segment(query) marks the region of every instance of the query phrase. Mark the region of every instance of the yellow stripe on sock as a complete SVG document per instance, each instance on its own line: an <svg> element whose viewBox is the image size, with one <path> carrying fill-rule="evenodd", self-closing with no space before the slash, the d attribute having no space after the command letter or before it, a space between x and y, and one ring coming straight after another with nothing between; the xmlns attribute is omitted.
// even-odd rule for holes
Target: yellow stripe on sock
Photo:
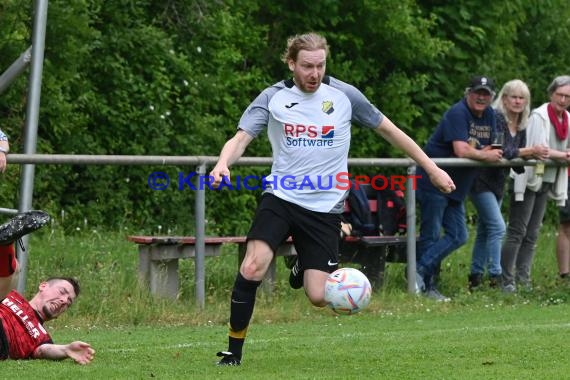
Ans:
<svg viewBox="0 0 570 380"><path fill-rule="evenodd" d="M238 331L234 331L230 326L229 331L229 336L233 338L241 339L245 339L247 332L247 326L245 329Z"/></svg>

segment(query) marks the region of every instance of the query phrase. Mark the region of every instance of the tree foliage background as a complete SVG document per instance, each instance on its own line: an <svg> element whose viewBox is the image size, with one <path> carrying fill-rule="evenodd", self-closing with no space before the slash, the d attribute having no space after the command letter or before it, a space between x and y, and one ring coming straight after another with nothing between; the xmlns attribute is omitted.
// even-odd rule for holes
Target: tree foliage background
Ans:
<svg viewBox="0 0 570 380"><path fill-rule="evenodd" d="M565 0L509 0L502 2L468 0L453 2L435 0L273 1L249 0L50 0L49 6L37 153L149 155L217 155L226 140L235 133L235 127L244 108L265 87L290 75L280 58L288 36L308 31L323 32L332 48L327 73L356 85L386 114L422 146L447 107L460 99L471 75L484 74L496 79L498 85L517 77L529 83L534 107L546 101L546 87L555 76L568 73L570 46L564 37L570 28L570 8ZM158 169L176 177L177 172L192 173L196 168L186 167L37 165L33 206L65 217L65 225L71 227L85 224L110 228L124 227L142 232L192 233L193 227L194 191L152 191L147 184L147 176ZM251 191L233 192L207 192L207 233L241 234L247 230L259 194ZM0 0L0 73L31 45L34 1ZM29 75L22 75L0 97L0 126L10 137L12 152L21 151ZM402 154L368 131L354 128L351 157L398 157ZM0 180L0 206L17 207L20 167L12 164ZM265 135L249 146L246 156L271 156ZM261 167L235 168L234 173L265 175L269 168Z"/></svg>

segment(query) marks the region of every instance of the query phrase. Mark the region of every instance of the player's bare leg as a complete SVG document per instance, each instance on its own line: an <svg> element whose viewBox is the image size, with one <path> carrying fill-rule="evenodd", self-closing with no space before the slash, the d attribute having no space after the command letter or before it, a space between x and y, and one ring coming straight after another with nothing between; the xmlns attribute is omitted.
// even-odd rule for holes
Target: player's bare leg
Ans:
<svg viewBox="0 0 570 380"><path fill-rule="evenodd" d="M314 269L307 269L304 273L304 286L305 292L307 296L312 304L318 307L323 307L327 304L324 297L325 293L325 289L326 281L330 273Z"/></svg>

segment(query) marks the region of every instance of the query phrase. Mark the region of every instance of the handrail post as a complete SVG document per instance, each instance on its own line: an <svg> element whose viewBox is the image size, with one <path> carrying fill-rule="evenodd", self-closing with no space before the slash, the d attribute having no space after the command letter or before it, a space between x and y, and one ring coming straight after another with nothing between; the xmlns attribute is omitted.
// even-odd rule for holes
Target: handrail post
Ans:
<svg viewBox="0 0 570 380"><path fill-rule="evenodd" d="M415 176L416 170L416 165L410 165L407 170L408 176L407 180L406 195L407 219L407 285L408 293L415 294L416 292L415 284L416 284L415 278L416 274L416 198L415 194L417 183Z"/></svg>
<svg viewBox="0 0 570 380"><path fill-rule="evenodd" d="M26 107L26 114L23 149L24 154L36 154L37 136L39 119L42 77L45 45L45 41L48 7L48 0L37 0L35 3L35 11L33 23L32 48L31 63L29 81L28 99ZM32 204L35 170L35 165L29 164L22 165L20 188L19 211L26 211L31 209ZM27 264L29 252L28 247L28 237L27 235L22 238L22 244L16 246L20 267L20 274L18 279L17 290L24 294L27 275Z"/></svg>
<svg viewBox="0 0 570 380"><path fill-rule="evenodd" d="M196 167L198 180L195 198L195 217L196 239L195 266L195 281L196 303L201 309L205 309L205 187L200 179L202 178L206 171L206 165L203 163Z"/></svg>

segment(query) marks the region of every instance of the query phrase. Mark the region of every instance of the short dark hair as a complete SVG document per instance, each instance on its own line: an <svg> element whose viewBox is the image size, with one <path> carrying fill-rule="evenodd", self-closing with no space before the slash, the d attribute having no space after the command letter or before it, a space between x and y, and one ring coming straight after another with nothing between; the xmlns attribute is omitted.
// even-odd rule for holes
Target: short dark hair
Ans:
<svg viewBox="0 0 570 380"><path fill-rule="evenodd" d="M61 280L66 281L71 284L74 290L76 297L78 297L80 293L80 285L77 279L70 277L61 277L57 276L55 277L51 277L44 281L50 283L55 281L59 281Z"/></svg>

